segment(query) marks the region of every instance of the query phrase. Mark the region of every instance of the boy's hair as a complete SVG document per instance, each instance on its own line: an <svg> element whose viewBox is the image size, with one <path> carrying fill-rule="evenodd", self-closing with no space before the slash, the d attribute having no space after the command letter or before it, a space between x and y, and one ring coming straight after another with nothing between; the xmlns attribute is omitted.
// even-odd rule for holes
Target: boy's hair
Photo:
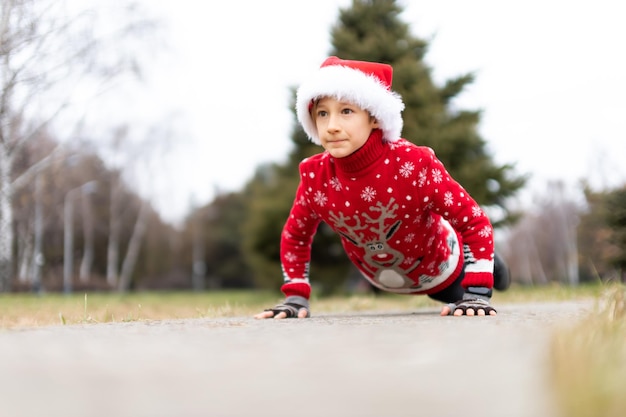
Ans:
<svg viewBox="0 0 626 417"><path fill-rule="evenodd" d="M400 96L391 90L393 69L390 65L379 63L362 61L344 60L334 57L330 57L323 63L318 71L307 81L303 83L297 91L296 110L298 119L310 140L317 144L321 144L311 110L316 101L323 97L333 97L339 100L345 100L369 112L378 122L383 134L383 139L390 142L394 142L400 138L403 125L401 113L404 108L404 104Z"/></svg>

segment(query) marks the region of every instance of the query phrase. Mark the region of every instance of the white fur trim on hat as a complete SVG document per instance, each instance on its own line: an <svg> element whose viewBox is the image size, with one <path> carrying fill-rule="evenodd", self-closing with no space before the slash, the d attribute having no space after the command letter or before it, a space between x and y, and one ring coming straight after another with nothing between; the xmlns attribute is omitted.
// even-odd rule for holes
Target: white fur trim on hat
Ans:
<svg viewBox="0 0 626 417"><path fill-rule="evenodd" d="M333 97L339 100L345 100L369 112L377 121L383 133L383 139L389 142L394 142L400 139L403 125L403 120L401 114L405 107L400 95L390 90L375 76L366 74L360 70L341 65L333 65L320 68L312 78L302 84L297 91L296 106L297 117L307 135L312 142L321 145L315 123L310 113L310 105L312 101L324 97Z"/></svg>

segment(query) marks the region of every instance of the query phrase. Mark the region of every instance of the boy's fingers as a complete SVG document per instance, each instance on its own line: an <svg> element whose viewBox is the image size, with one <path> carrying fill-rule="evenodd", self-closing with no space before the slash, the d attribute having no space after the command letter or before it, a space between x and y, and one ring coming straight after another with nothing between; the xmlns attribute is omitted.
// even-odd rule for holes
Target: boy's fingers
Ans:
<svg viewBox="0 0 626 417"><path fill-rule="evenodd" d="M451 311L450 307L448 307L447 305L443 307L440 314L441 316L445 316L449 315Z"/></svg>
<svg viewBox="0 0 626 417"><path fill-rule="evenodd" d="M254 315L254 318L257 319L262 319L269 318L273 317L274 313L271 311L264 311L264 312Z"/></svg>
<svg viewBox="0 0 626 417"><path fill-rule="evenodd" d="M497 312L493 309L489 309L489 312L487 314L487 310L482 308L469 308L465 309L465 312L460 308L453 310L452 316L458 316L456 317L465 315L470 316L484 316L488 315L493 316L497 315ZM451 314L452 309L449 304L442 307L440 315L442 316L446 316Z"/></svg>
<svg viewBox="0 0 626 417"><path fill-rule="evenodd" d="M304 308L303 308L298 311L298 318L306 318L308 315L308 311Z"/></svg>
<svg viewBox="0 0 626 417"><path fill-rule="evenodd" d="M274 316L274 319L283 319L287 317L287 313L283 312L282 312L278 313L278 314Z"/></svg>

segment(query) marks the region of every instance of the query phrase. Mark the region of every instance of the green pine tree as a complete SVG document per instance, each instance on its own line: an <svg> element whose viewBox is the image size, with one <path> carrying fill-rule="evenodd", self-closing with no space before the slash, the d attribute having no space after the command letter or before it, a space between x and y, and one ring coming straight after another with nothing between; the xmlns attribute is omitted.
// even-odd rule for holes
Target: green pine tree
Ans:
<svg viewBox="0 0 626 417"><path fill-rule="evenodd" d="M594 190L588 183L582 182L585 199L585 205L580 211L580 221L577 226L577 244L579 256L579 268L581 281L595 282L599 281L608 282L616 280L626 284L626 182L620 187L613 189Z"/></svg>
<svg viewBox="0 0 626 417"><path fill-rule="evenodd" d="M448 81L441 87L436 86L432 80L430 68L423 61L428 44L410 34L410 27L398 18L402 11L395 0L354 0L351 8L340 11L339 23L332 30L333 54L345 59L385 62L393 66L394 70L393 90L402 96L406 107L403 113L404 128L402 134L404 138L416 144L432 147L452 176L463 185L482 206L499 206L507 215L502 219L491 219L499 224L509 222L515 218L505 205L506 198L512 196L524 186L526 178L515 174L511 165L497 166L487 151L486 143L477 132L480 116L480 111L457 110L452 108L452 100L474 81L474 74L464 74Z"/></svg>
<svg viewBox="0 0 626 417"><path fill-rule="evenodd" d="M606 197L606 223L612 231L611 241L615 246L616 250L611 259L613 265L617 268L619 277L622 282L626 282L626 191L626 183L625 185L608 193Z"/></svg>
<svg viewBox="0 0 626 417"><path fill-rule="evenodd" d="M505 205L506 198L514 195L525 184L526 178L514 174L512 165L497 166L487 151L485 142L476 131L481 116L479 111L452 110L451 102L474 78L471 73L449 80L441 87L435 85L431 77L431 71L423 61L428 43L410 34L410 26L399 19L402 10L395 0L353 0L352 7L340 10L339 21L332 29L332 49L329 54L345 59L385 62L394 67L394 79L392 89L401 95L405 104L403 137L417 144L432 147L455 179L483 206L499 206L506 214L503 219L493 219L495 225L513 220L514 216ZM323 150L309 141L301 128L297 125L291 138L294 146L287 162L282 166L274 166L272 178L264 184L257 179L254 206L246 226L249 252L257 271L279 274L274 278L259 279L264 283L280 283L278 250L265 251L265 256L252 255L252 249L277 248L282 226L287 218L298 181L298 164L304 158ZM341 248L340 239L323 224L314 239L311 268L312 284L323 292L333 292L345 284L351 266ZM283 218L279 225L275 220L277 214Z"/></svg>

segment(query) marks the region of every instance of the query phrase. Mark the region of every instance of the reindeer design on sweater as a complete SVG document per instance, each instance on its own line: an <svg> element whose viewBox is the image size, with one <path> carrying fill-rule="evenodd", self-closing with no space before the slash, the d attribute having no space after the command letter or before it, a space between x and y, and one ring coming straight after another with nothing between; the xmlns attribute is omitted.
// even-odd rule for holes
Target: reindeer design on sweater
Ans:
<svg viewBox="0 0 626 417"><path fill-rule="evenodd" d="M399 206L392 197L388 204L384 205L380 201L374 206L369 207L370 211L380 213L377 217L371 216L367 213L355 214L351 217L347 217L341 212L337 215L331 210L328 215L333 222L335 230L356 246L365 250L364 262L360 264L360 268L368 274L370 279L384 287L396 289L405 288L417 289L422 286L406 276L420 265L421 257L407 266L402 266L405 262L405 257L403 253L389 246L388 242L403 222L399 219L390 225L385 225L385 221L396 217L395 212ZM367 231L374 233L373 239ZM353 224L348 224L351 219Z"/></svg>

